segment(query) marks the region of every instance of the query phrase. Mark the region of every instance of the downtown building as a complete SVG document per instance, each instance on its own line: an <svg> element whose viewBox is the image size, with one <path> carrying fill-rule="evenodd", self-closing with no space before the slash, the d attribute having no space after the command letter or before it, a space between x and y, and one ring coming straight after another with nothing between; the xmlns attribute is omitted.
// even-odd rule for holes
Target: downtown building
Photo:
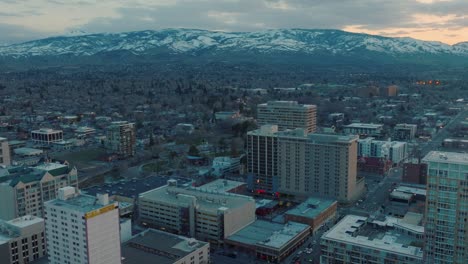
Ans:
<svg viewBox="0 0 468 264"><path fill-rule="evenodd" d="M295 101L270 101L263 104L259 104L257 107L257 121L258 125L277 125L280 130L303 128L308 133L312 133L316 131L316 119L317 109L316 105L311 105L299 104Z"/></svg>
<svg viewBox="0 0 468 264"><path fill-rule="evenodd" d="M50 145L54 143L63 141L63 132L62 130L58 130L47 128L42 128L38 130L34 130L30 132L31 139L35 144L42 145Z"/></svg>
<svg viewBox="0 0 468 264"><path fill-rule="evenodd" d="M116 122L112 122L111 125L106 128L106 134L105 147L109 153L117 154L122 157L135 156L136 135L135 128L135 124L124 121L118 121Z"/></svg>
<svg viewBox="0 0 468 264"><path fill-rule="evenodd" d="M2 264L21 264L30 263L46 256L45 228L44 219L34 216L28 215L7 221L0 220L0 260Z"/></svg>
<svg viewBox="0 0 468 264"><path fill-rule="evenodd" d="M45 203L45 215L46 233L49 263L52 264L112 264L121 263L120 228L118 202L110 202L107 194L100 194L93 196L80 194L76 188L72 187L64 187L59 190L57 199L52 200Z"/></svg>
<svg viewBox="0 0 468 264"><path fill-rule="evenodd" d="M10 149L9 144L6 138L4 138L0 137L0 166L9 166L11 163L11 153Z"/></svg>
<svg viewBox="0 0 468 264"><path fill-rule="evenodd" d="M371 137L366 138L358 140L358 157L370 157L381 158L385 160L390 160L394 164L401 164L407 159L408 147L406 142L392 141L386 141L376 140Z"/></svg>
<svg viewBox="0 0 468 264"><path fill-rule="evenodd" d="M0 200L2 203L0 213L0 219L8 220L27 215L43 217L44 208L43 207L44 202L51 200L56 198L60 187L71 186L78 187L78 181L77 168L67 165L56 163L44 163L35 167L20 167L7 176L0 178Z"/></svg>
<svg viewBox="0 0 468 264"><path fill-rule="evenodd" d="M364 179L357 179L357 136L351 136L320 134L308 134L302 129L280 131L274 126L264 126L247 134L247 144L249 180L253 189L273 193L277 192L293 196L300 199L312 196L322 196L336 199L343 204L357 199L364 190Z"/></svg>
<svg viewBox="0 0 468 264"><path fill-rule="evenodd" d="M168 185L143 193L139 195L139 210L140 222L145 226L152 227L167 231L172 233L195 238L217 244L222 243L224 239L240 229L255 221L255 201L250 197L235 194L223 193L206 192L201 189L188 189L178 188L175 180L171 180Z"/></svg>
<svg viewBox="0 0 468 264"><path fill-rule="evenodd" d="M468 154L464 153L442 152L432 151L423 158L423 162L428 165L427 182L426 213L426 224L425 228L426 232L425 243L425 263L430 264L466 264L468 259Z"/></svg>

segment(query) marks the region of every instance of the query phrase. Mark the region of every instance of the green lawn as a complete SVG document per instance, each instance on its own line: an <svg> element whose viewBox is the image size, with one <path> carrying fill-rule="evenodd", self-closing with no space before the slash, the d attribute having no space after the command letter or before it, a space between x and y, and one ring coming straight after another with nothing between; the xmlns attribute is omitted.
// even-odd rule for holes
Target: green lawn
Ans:
<svg viewBox="0 0 468 264"><path fill-rule="evenodd" d="M167 169L167 164L163 161L158 161L156 162L150 163L143 165L142 169L146 172L159 172L163 171Z"/></svg>
<svg viewBox="0 0 468 264"><path fill-rule="evenodd" d="M53 157L58 159L67 160L70 164L74 164L78 166L79 167L85 167L91 162L95 161L99 161L99 158L106 154L106 150L99 148L95 148L93 149L88 149L76 152L66 153L56 153L52 155Z"/></svg>

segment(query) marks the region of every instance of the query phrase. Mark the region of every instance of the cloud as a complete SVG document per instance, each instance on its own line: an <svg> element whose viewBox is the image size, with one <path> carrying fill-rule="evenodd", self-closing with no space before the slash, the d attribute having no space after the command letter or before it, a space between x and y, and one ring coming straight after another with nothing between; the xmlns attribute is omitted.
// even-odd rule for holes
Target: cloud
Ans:
<svg viewBox="0 0 468 264"><path fill-rule="evenodd" d="M46 0L26 1L0 0L0 25L15 25L40 35L57 35L73 29L77 29L94 33L182 27L232 31L250 31L274 28L332 28L358 30L376 34L383 32L390 36L422 36L424 32L432 34L439 29L447 34L433 34L434 39L454 43L460 38L468 38L467 27L468 1L464 0L316 0L145 0L126 1L122 0ZM29 12L36 12L25 16Z"/></svg>

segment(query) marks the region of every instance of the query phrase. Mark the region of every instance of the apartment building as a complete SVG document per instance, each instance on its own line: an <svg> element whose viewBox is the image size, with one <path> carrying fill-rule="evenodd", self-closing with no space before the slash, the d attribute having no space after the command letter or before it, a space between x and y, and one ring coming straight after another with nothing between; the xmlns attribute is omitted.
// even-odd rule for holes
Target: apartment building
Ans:
<svg viewBox="0 0 468 264"><path fill-rule="evenodd" d="M247 147L247 158L248 162L247 167L251 183L251 188L259 192L275 193L278 189L277 164L277 143L278 139L276 135L278 131L278 125L263 125L260 129L248 132L246 145Z"/></svg>
<svg viewBox="0 0 468 264"><path fill-rule="evenodd" d="M195 189L184 189L176 187L173 179L170 184L144 193L140 194L139 199L139 213L142 224L151 227L162 229L173 233L187 236L214 243L221 243L228 236L254 221L255 219L255 201L250 197L226 193L213 193Z"/></svg>
<svg viewBox="0 0 468 264"><path fill-rule="evenodd" d="M2 264L26 264L38 260L46 255L45 228L44 219L29 215L7 221L0 220L0 260Z"/></svg>
<svg viewBox="0 0 468 264"><path fill-rule="evenodd" d="M125 157L134 156L135 154L136 139L135 124L124 121L119 121L117 122L112 122L110 126L107 127L106 131L106 135L105 146L108 152L119 155Z"/></svg>
<svg viewBox="0 0 468 264"><path fill-rule="evenodd" d="M110 202L107 194L100 194L93 196L80 194L76 188L68 186L59 189L57 199L49 201L44 204L45 210L46 237L47 243L49 264L112 264L121 263L120 229L118 203L116 202Z"/></svg>
<svg viewBox="0 0 468 264"><path fill-rule="evenodd" d="M248 166L253 189L263 187L271 192L277 192L296 196L296 198L305 198L315 195L319 195L334 198L344 203L357 199L364 190L364 178L358 179L357 174L357 136L351 136L320 134L308 134L302 129L280 131L274 126L263 126L259 129L248 133L247 139Z"/></svg>
<svg viewBox="0 0 468 264"><path fill-rule="evenodd" d="M308 133L312 133L316 131L316 117L317 107L314 105L310 105L300 104L295 101L270 101L263 104L259 104L257 107L257 121L260 126L265 125L277 125L280 130L302 128Z"/></svg>
<svg viewBox="0 0 468 264"><path fill-rule="evenodd" d="M59 188L67 186L71 186L78 187L78 181L77 168L67 165L56 163L44 163L35 167L21 167L12 171L10 175L0 178L0 201L2 201L0 213L0 219L8 220L27 215L43 217L43 203L56 198Z"/></svg>
<svg viewBox="0 0 468 264"><path fill-rule="evenodd" d="M425 258L425 263L430 264L460 264L467 263L468 257L468 224L466 220L468 217L468 154L462 153L432 151L423 158L423 162L428 165L427 182L426 215Z"/></svg>
<svg viewBox="0 0 468 264"><path fill-rule="evenodd" d="M404 162L407 158L408 154L408 145L406 142L392 141L386 141L376 140L371 137L366 138L358 140L358 157L374 157L381 158L392 161L392 163L396 164L400 164Z"/></svg>

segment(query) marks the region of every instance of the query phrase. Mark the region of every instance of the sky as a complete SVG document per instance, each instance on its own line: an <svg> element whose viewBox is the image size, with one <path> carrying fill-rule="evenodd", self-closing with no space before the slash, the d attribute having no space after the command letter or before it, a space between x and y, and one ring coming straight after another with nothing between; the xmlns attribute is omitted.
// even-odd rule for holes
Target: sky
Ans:
<svg viewBox="0 0 468 264"><path fill-rule="evenodd" d="M40 38L69 34L70 32L83 31L87 33L122 32L152 29L175 28L192 28L225 31L257 31L280 28L335 29L394 37L411 37L424 40L439 41L450 44L468 41L468 0L131 0L0 0L0 44L17 43Z"/></svg>

